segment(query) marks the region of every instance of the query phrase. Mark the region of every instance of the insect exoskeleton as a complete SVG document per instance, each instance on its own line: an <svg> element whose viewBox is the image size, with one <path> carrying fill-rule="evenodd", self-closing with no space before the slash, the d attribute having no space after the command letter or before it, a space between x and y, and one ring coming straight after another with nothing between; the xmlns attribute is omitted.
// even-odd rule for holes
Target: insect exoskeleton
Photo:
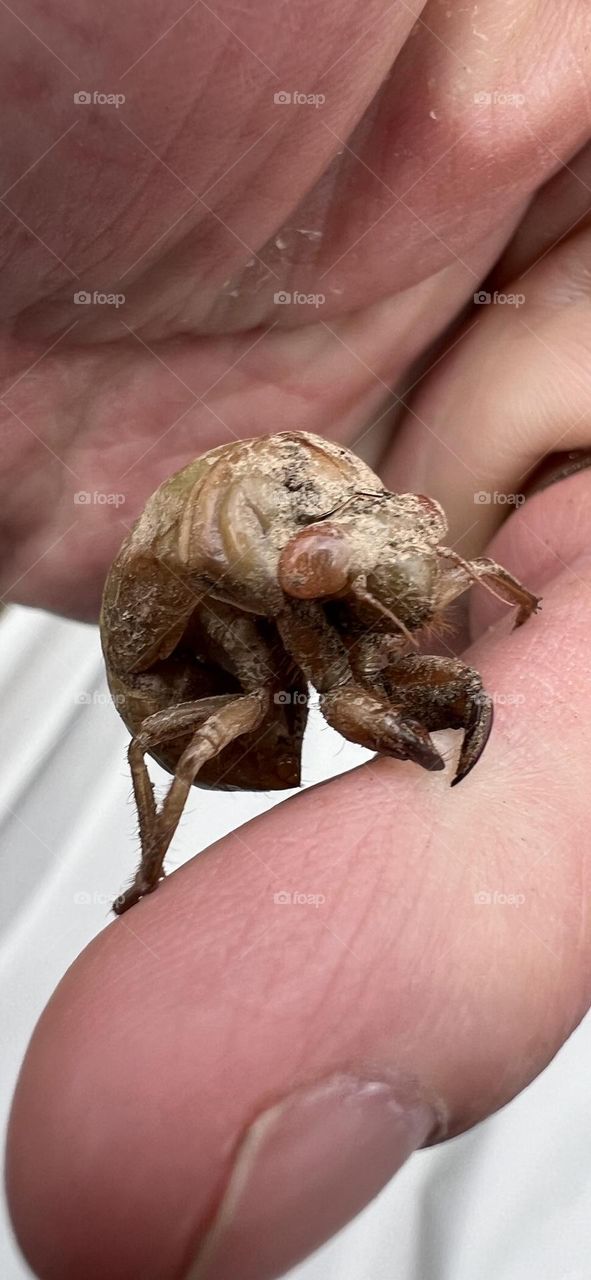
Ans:
<svg viewBox="0 0 591 1280"><path fill-rule="evenodd" d="M390 493L368 466L348 449L305 432L286 432L216 447L162 483L150 499L114 560L106 583L101 614L101 634L109 684L119 710L132 735L129 756L139 820L142 858L134 883L115 908L121 912L155 887L162 875L163 862L191 785L266 790L297 787L310 683L321 693L324 718L345 736L383 754L439 770L444 764L429 733L444 727L463 728L464 736L455 782L467 774L483 750L492 720L492 707L476 672L454 659L418 657L414 636L450 601L477 580L518 607L517 624L535 609L538 601L505 570L487 560L466 562L440 543L448 527L441 506L429 496ZM174 776L170 789L159 810L144 760L149 753Z"/></svg>

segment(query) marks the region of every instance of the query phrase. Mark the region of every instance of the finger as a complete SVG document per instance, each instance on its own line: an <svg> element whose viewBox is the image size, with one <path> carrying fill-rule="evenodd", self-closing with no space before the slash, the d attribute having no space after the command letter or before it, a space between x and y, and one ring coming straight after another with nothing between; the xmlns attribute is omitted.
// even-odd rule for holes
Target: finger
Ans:
<svg viewBox="0 0 591 1280"><path fill-rule="evenodd" d="M544 615L510 635L503 624L484 635L470 656L497 704L496 727L482 761L469 779L451 791L448 777L382 759L299 797L230 836L172 877L152 896L96 939L66 975L35 1032L16 1092L8 1143L8 1189L17 1237L42 1280L129 1280L202 1279L270 1280L340 1227L385 1183L414 1146L464 1129L506 1102L545 1065L584 1013L591 993L591 939L585 854L591 695L579 673L586 660L591 612L591 507L586 473L536 495L512 520L511 539L525 579L534 586L540 547L529 531L539 521L552 552L545 567Z"/></svg>
<svg viewBox="0 0 591 1280"><path fill-rule="evenodd" d="M498 302L490 292L446 356L420 388L385 463L384 478L393 488L425 492L441 500L450 521L450 541L467 557L482 549L516 502L522 502L527 480L546 454L589 445L591 317L588 282L588 262L591 231L587 226L564 239L552 252L545 252L534 237L537 257L516 277L503 281Z"/></svg>
<svg viewBox="0 0 591 1280"><path fill-rule="evenodd" d="M539 260L558 246L560 242L589 224L589 196L591 177L591 147L588 143L564 165L556 173L540 190L531 204L495 269L495 278L501 288L515 277L527 272Z"/></svg>

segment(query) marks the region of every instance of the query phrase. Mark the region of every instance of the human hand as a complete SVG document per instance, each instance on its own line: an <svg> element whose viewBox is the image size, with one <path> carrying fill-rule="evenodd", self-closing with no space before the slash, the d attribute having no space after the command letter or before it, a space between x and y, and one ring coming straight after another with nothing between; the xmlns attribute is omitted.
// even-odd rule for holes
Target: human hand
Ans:
<svg viewBox="0 0 591 1280"><path fill-rule="evenodd" d="M67 267L7 213L7 230L17 236L6 290L2 573L9 598L93 617L110 558L145 498L165 474L224 439L298 427L359 441L392 488L428 492L444 503L459 550L480 553L503 520L507 504L474 502L475 493L514 493L547 451L589 446L588 121L584 108L583 5L525 6L514 25L512 6L487 4L447 16L442 7L415 7L366 8L360 41L356 5L317 15L308 4L290 8L290 27L260 5L254 21L227 9L217 11L256 58L201 4L123 78L121 109L72 105L68 73L29 34L16 28L49 102L42 118L21 108L5 156L8 186L80 115L80 122L4 198ZM9 1144L9 1191L19 1238L41 1277L164 1277L184 1274L202 1244L239 1150L261 1155L212 1276L272 1277L339 1227L387 1180L415 1145L463 1130L509 1099L548 1061L588 1006L590 984L585 903L586 757L589 747L584 680L589 624L588 475L584 472L528 500L498 531L490 552L544 597L544 615L513 636L488 601L473 597L471 658L497 700L496 730L480 768L461 786L382 759L266 814L188 866L94 942L62 982L35 1035L17 1094ZM111 86L170 23L154 8L126 12L96 51L94 18L26 20L89 85ZM504 249L491 289L525 294L525 305L482 305L442 350L446 329ZM118 293L122 274L123 307L74 306L74 286ZM283 84L326 94L323 108L272 103ZM327 295L313 314L271 300L281 288ZM324 897L317 911L274 902L282 889ZM73 503L77 491L124 494L121 506ZM213 68L223 47L223 67L204 84L194 72ZM502 105L503 91L526 101ZM412 1124L397 1106L412 1102Z"/></svg>

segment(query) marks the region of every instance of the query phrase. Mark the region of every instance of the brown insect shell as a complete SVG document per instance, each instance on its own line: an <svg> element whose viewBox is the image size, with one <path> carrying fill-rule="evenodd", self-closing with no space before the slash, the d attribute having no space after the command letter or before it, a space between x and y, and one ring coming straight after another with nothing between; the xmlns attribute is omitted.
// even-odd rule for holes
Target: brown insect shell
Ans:
<svg viewBox="0 0 591 1280"><path fill-rule="evenodd" d="M207 480L195 492L195 500L189 499L179 534L180 555L191 570L205 574L212 583L217 596L248 611L272 617L283 607L283 594L279 579L279 559L292 536L339 505L361 484L380 489L380 482L366 466L344 449L306 433L284 433L273 437L247 442L222 452Z"/></svg>
<svg viewBox="0 0 591 1280"><path fill-rule="evenodd" d="M219 600L270 620L285 603L277 575L280 552L296 531L340 504L357 489L380 489L380 484L369 468L347 450L307 433L282 433L275 436L236 442L210 451L168 479L154 493L115 558L105 585L100 623L108 681L119 712L133 734L146 716L168 705L234 689L222 664L212 669L211 660L193 647L194 660L179 656L178 646L200 610ZM256 786L267 788L279 784L273 777L273 754L291 736L295 755L300 749L306 711L279 705L275 706L267 740L260 746L255 764L246 759L228 774L225 785ZM169 769L175 760L172 748L156 757ZM218 786L214 769L202 773L203 782ZM294 677L293 689L307 689L303 677ZM286 661L283 652L277 648L277 663Z"/></svg>
<svg viewBox="0 0 591 1280"><path fill-rule="evenodd" d="M437 569L434 549L448 526L442 510L433 500L410 494L396 495L385 492L355 495L329 518L301 530L284 548L279 561L279 579L284 591L291 596L304 599L346 596L348 586L359 578L376 591L381 602L391 608L399 604L403 615L407 595L412 618L416 612L415 599L429 603Z"/></svg>
<svg viewBox="0 0 591 1280"><path fill-rule="evenodd" d="M283 593L278 580L279 558L290 539L304 527L327 516L345 532L350 545L351 573L366 572L410 546L434 546L446 528L445 516L436 502L416 495L388 495L373 471L346 449L308 433L291 432L224 445L210 451L165 481L153 494L114 561L106 583L101 614L101 634L108 676L147 670L156 659L167 657L176 647L195 608L207 593L257 615L273 617L283 605Z"/></svg>
<svg viewBox="0 0 591 1280"><path fill-rule="evenodd" d="M360 517L357 527L349 534L352 546L352 560L371 595L413 631L431 620L437 579L440 569L436 548L447 531L447 520L441 507L434 500L411 494L391 494L369 515Z"/></svg>

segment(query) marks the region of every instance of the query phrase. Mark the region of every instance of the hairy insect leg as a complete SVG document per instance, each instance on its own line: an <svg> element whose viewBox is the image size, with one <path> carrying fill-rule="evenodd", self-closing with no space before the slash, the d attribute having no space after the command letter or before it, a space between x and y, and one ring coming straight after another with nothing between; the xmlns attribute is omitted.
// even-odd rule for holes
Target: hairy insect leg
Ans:
<svg viewBox="0 0 591 1280"><path fill-rule="evenodd" d="M227 706L211 716L197 732L178 762L173 780L158 817L159 853L163 860L179 821L191 787L200 769L205 762L217 755L239 736L254 731L263 721L270 705L269 693L265 688L236 698Z"/></svg>
<svg viewBox="0 0 591 1280"><path fill-rule="evenodd" d="M451 728L460 728L464 730L463 742L455 775L451 785L455 785L465 778L480 758L489 736L493 719L493 703L484 690L480 676L474 669L455 659L436 656L407 655L395 658L381 677L383 687L389 692L395 704L403 709L408 708L429 731Z"/></svg>
<svg viewBox="0 0 591 1280"><path fill-rule="evenodd" d="M218 754L237 737L256 729L264 718L269 706L269 694L265 689L244 695L223 695L173 707L148 718L130 746L129 757L138 812L142 847L141 861L132 886L114 903L113 911L120 916L146 894L154 890L162 876L164 859L176 829L193 782L203 764ZM144 759L145 752L196 726L193 737L177 763L174 776L160 811L156 810L153 789ZM146 806L146 787L150 788L150 798Z"/></svg>
<svg viewBox="0 0 591 1280"><path fill-rule="evenodd" d="M179 822L191 787L203 765L220 753L238 737L256 730L268 714L272 700L273 654L259 630L255 619L235 612L230 606L212 598L203 602L198 621L200 631L210 639L219 662L238 679L243 692L213 696L192 703L178 704L148 717L130 746L129 757L138 812L142 850L141 861L133 885L115 904L114 911L120 915L156 886L161 878L164 859ZM147 752L184 732L193 731L193 737L176 764L173 780L159 813L156 809L154 794L144 757Z"/></svg>
<svg viewBox="0 0 591 1280"><path fill-rule="evenodd" d="M413 714L400 714L399 710L381 690L373 691L354 677L347 650L336 630L329 623L321 606L313 601L293 601L276 620L286 648L321 696L321 710L327 722L347 739L376 752L404 760L411 760L429 770L444 769L444 762L431 740L426 729Z"/></svg>
<svg viewBox="0 0 591 1280"><path fill-rule="evenodd" d="M488 558L478 558L471 561L466 561L450 548L438 547L438 555L452 563L454 567L443 576L434 605L436 609L443 608L474 584L478 582L501 600L518 606L514 627L520 627L539 607L540 599L534 595L504 568Z"/></svg>
<svg viewBox="0 0 591 1280"><path fill-rule="evenodd" d="M193 729L197 721L205 718L219 706L225 705L232 695L223 695L172 706L150 716L143 721L139 733L133 737L128 749L128 755L138 816L139 831L142 847L146 846L152 835L157 812L153 786L145 762L145 753L175 738L185 729Z"/></svg>
<svg viewBox="0 0 591 1280"><path fill-rule="evenodd" d="M144 756L153 749L163 745L186 730L192 730L218 708L227 704L236 695L221 695L169 707L148 717L144 720L138 733L132 738L128 750L128 756L137 811L142 858L134 885L140 884L156 838L157 809L153 786ZM120 914L133 904L130 889L114 906L115 912ZM141 890L133 900L137 901L142 894Z"/></svg>

